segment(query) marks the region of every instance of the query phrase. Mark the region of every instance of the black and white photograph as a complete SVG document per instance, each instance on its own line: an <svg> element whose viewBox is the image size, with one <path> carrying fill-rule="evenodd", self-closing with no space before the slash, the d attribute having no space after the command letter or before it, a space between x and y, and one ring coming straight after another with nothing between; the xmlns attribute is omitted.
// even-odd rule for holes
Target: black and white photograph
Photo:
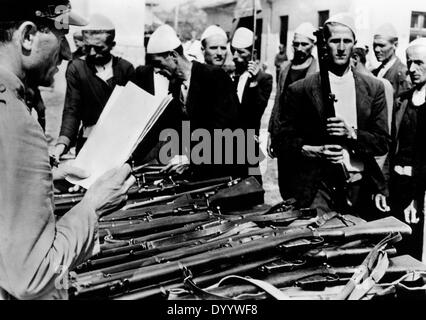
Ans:
<svg viewBox="0 0 426 320"><path fill-rule="evenodd" d="M425 241L426 181L426 0L0 0L0 300L122 301L138 301L151 309L149 319L252 319L271 318L281 305L305 301L357 301L382 302L426 301L426 254Z"/></svg>

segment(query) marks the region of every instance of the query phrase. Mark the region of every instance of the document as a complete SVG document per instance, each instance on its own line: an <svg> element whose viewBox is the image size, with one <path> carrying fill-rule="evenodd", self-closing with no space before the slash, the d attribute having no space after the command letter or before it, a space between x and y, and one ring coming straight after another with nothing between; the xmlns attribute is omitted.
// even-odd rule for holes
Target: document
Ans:
<svg viewBox="0 0 426 320"><path fill-rule="evenodd" d="M130 81L125 87L117 86L113 92L89 138L75 160L73 166L83 169L90 174L89 178L81 180L68 178L69 182L80 186L87 189L100 177L107 172L112 169L120 167L128 160L138 145L144 138L152 127L163 113L172 99L171 95L164 96L164 90L163 94L154 96L140 88Z"/></svg>

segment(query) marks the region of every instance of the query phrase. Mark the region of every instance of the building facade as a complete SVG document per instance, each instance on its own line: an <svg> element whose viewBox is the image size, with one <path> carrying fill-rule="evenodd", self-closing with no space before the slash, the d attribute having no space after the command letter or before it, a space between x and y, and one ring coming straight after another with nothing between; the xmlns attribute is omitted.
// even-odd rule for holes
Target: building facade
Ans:
<svg viewBox="0 0 426 320"><path fill-rule="evenodd" d="M398 31L400 40L397 55L405 62L405 50L409 42L419 36L426 36L426 0L407 0L403 1L397 0L261 0L262 10L258 17L262 22L257 24L260 29L260 60L267 62L269 66L273 66L274 58L280 43L286 44L289 59L293 56L291 45L295 29L303 22L310 22L316 27L321 25L331 16L340 12L349 12L353 14L357 28L358 42L372 48L372 43L374 30L384 23L389 22L393 24ZM209 23L222 25L227 31L232 32L234 15L233 11L238 1L212 0L206 2L204 9L208 15ZM378 65L371 49L369 59L372 65Z"/></svg>

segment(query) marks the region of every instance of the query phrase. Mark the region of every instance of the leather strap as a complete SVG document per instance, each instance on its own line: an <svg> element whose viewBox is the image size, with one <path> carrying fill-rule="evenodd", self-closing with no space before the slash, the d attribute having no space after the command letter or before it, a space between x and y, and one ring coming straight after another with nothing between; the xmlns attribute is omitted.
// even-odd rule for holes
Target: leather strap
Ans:
<svg viewBox="0 0 426 320"><path fill-rule="evenodd" d="M219 295L211 293L208 290L222 286L226 282L231 280L245 282L258 288L265 293L270 297L276 300L290 300L289 296L282 292L277 288L270 284L264 281L260 280L253 279L248 277L232 276L228 276L223 279L217 284L208 288L204 289L197 286L192 279L192 275L189 270L186 269L185 272L186 276L184 280L184 283L187 289L198 297L203 299L210 300L237 300L239 299Z"/></svg>

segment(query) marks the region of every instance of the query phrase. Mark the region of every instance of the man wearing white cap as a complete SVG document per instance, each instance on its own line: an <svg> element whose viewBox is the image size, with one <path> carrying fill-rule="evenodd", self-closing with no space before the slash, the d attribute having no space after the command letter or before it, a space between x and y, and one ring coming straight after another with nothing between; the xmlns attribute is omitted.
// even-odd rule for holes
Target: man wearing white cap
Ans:
<svg viewBox="0 0 426 320"><path fill-rule="evenodd" d="M69 65L66 73L67 89L60 133L54 155L58 159L63 154L75 143L78 154L96 124L104 108L116 85L123 86L133 77L134 71L133 65L124 59L112 55L111 51L115 46L115 27L110 19L102 15L94 14L90 19L89 25L83 29L85 58L72 61Z"/></svg>
<svg viewBox="0 0 426 320"><path fill-rule="evenodd" d="M227 44L228 42L228 38L224 30L216 25L210 25L204 32L201 37L201 41L202 49L204 56L205 63L213 66L223 67L226 61L228 53L228 48Z"/></svg>
<svg viewBox="0 0 426 320"><path fill-rule="evenodd" d="M329 19L324 26L324 34L329 56L327 67L332 92L336 99L334 103L335 117L326 116L325 103L321 83L321 75L317 73L295 83L289 87L287 94L282 96L280 103L283 110L280 114L280 132L277 140L278 151L284 155L287 171L282 175L287 184L283 187L284 198L296 197L301 206L315 208L321 213L337 210L359 214L364 212L356 210L364 207L374 191L381 190L387 192L383 176L374 158L387 153L390 140L388 133L386 101L383 84L376 79L351 71L350 60L356 41L354 22L350 14L339 14ZM331 173L333 169L344 164L350 176L347 195L338 195L333 192L337 186ZM342 203L350 199L354 209L337 207L337 203Z"/></svg>
<svg viewBox="0 0 426 320"><path fill-rule="evenodd" d="M411 90L401 94L396 102L398 109L403 111L397 115L400 125L396 133L398 144L395 156L392 163L393 174L398 178L399 184L391 184L390 205L393 215L411 225L413 232L412 236L403 242L403 248L414 257L421 260L423 246L424 202L426 187L426 150L425 146L426 140L426 38L420 38L410 43L406 51L408 72L413 86Z"/></svg>
<svg viewBox="0 0 426 320"><path fill-rule="evenodd" d="M274 146L279 128L280 97L286 91L291 84L317 72L318 70L318 63L312 55L312 51L314 48L316 39L314 34L315 30L314 26L310 23L302 23L295 31L293 42L294 57L292 61L286 62L282 65L282 69L279 76L274 107L272 111L268 129L269 133L268 152L271 158L277 157L280 190L282 189L281 185L286 182L280 179L280 172L285 170L282 166L282 158L274 152Z"/></svg>
<svg viewBox="0 0 426 320"><path fill-rule="evenodd" d="M233 54L233 58L236 68L234 77L234 81L241 106L242 114L244 118L243 120L247 129L256 129L256 132L259 132L261 119L266 108L272 91L273 79L271 75L262 71L256 58L252 56L253 42L253 32L246 28L238 28L235 33L231 43L231 50Z"/></svg>
<svg viewBox="0 0 426 320"><path fill-rule="evenodd" d="M234 83L237 89L237 93L241 104L240 109L241 118L245 129L254 129L257 136L259 136L261 124L261 120L269 101L273 86L273 76L261 70L259 63L253 55L254 35L252 31L243 27L236 30L231 43L231 50L235 66ZM258 175L259 182L262 176Z"/></svg>
<svg viewBox="0 0 426 320"><path fill-rule="evenodd" d="M391 82L394 89L394 95L396 99L402 92L407 91L410 87L407 77L407 68L396 55L396 51L398 46L398 37L396 29L389 23L380 26L376 31L374 35L374 40L373 47L376 58L381 64L378 68L372 71L373 74L379 78L384 78Z"/></svg>
<svg viewBox="0 0 426 320"><path fill-rule="evenodd" d="M239 127L238 110L238 100L231 80L222 69L197 62L188 60L184 54L182 45L173 28L164 24L153 33L148 43L147 50L155 70L169 79L171 83L171 92L174 98L173 107L169 107L167 117L169 123L164 125L164 128L178 128L177 132L181 132L182 121L190 121L191 131L198 129L206 129L213 135L214 129L229 129L233 130ZM220 165L192 165L196 178L208 178L216 176L233 176L238 174L231 165ZM168 164L166 171L174 171L181 174L188 169L190 161L182 152Z"/></svg>

